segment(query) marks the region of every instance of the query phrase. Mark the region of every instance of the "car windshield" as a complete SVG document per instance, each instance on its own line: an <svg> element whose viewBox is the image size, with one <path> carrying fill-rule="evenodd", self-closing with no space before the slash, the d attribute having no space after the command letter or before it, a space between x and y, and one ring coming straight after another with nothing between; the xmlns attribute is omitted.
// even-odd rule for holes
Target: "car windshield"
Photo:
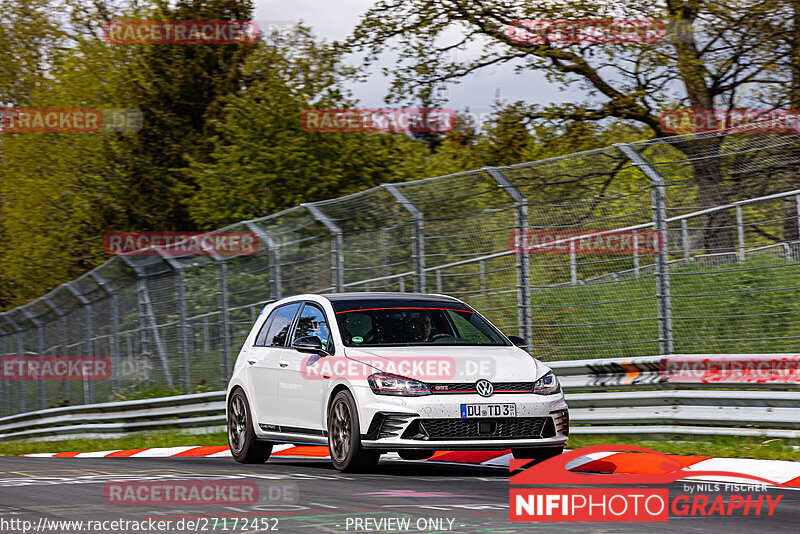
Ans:
<svg viewBox="0 0 800 534"><path fill-rule="evenodd" d="M336 301L332 303L336 314L336 318L345 345L350 347L363 346L404 346L437 344L442 345L508 345L493 327L476 313L459 303L447 301L393 300L361 300L359 301Z"/></svg>

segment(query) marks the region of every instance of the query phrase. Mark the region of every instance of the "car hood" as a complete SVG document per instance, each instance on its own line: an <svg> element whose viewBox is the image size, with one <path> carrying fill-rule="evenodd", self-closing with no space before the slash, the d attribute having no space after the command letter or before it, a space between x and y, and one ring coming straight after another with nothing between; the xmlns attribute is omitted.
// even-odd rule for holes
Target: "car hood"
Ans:
<svg viewBox="0 0 800 534"><path fill-rule="evenodd" d="M550 371L548 367L532 357L523 350L514 346L470 347L458 346L439 346L421 347L345 347L345 357L373 367L378 371L396 374L427 382L458 383L471 383L481 379L500 382L521 382L534 381Z"/></svg>

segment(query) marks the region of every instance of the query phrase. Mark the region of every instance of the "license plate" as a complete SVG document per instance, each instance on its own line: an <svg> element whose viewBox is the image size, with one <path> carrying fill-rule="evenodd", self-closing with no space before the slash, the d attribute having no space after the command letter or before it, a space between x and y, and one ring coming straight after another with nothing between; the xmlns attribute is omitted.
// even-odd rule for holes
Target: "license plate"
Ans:
<svg viewBox="0 0 800 534"><path fill-rule="evenodd" d="M516 404L461 404L461 418L497 417L516 417Z"/></svg>

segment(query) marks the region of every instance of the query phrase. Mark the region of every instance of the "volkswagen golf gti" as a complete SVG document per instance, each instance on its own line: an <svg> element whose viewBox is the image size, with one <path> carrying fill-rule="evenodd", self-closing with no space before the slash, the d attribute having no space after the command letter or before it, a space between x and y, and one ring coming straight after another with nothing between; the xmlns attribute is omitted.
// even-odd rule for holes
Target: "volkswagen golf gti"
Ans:
<svg viewBox="0 0 800 534"><path fill-rule="evenodd" d="M507 336L466 303L444 295L393 293L345 293L320 295L308 294L286 298L266 305L253 326L237 358L227 392L226 410L228 439L233 458L242 463L264 463L270 456L274 443L327 444L333 465L341 471L367 471L376 465L382 453L395 452L406 461L430 458L438 450L511 450L514 457L541 460L560 454L568 438L568 408L558 380L550 369L520 348L526 342L515 336Z"/></svg>

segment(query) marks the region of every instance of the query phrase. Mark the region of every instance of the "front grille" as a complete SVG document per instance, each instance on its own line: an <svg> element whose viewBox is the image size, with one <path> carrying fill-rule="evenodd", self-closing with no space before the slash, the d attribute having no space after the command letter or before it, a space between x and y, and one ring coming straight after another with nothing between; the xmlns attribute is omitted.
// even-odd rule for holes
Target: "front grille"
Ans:
<svg viewBox="0 0 800 534"><path fill-rule="evenodd" d="M432 394L476 393L475 383L428 383ZM532 393L534 382L493 382L494 389L494 393Z"/></svg>
<svg viewBox="0 0 800 534"><path fill-rule="evenodd" d="M402 437L406 439L435 440L478 439L508 439L541 438L543 429L546 421L553 421L548 417L540 417L536 418L485 418L417 419L411 422ZM490 434L479 432L479 424L483 422L490 422L494 431Z"/></svg>

